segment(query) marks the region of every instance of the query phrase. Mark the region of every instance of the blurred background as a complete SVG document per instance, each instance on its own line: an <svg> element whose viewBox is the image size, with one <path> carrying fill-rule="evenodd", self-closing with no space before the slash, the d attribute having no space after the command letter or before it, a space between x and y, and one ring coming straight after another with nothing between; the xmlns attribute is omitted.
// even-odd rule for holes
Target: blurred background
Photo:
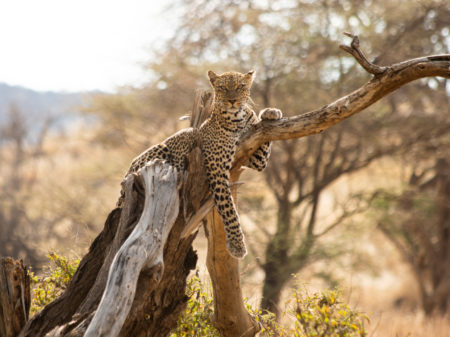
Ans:
<svg viewBox="0 0 450 337"><path fill-rule="evenodd" d="M21 258L38 272L46 262L45 255L52 250L67 256L83 256L119 197L120 183L133 157L188 124L178 119L191 111L195 89L209 89L206 73L209 68L217 72L257 70L252 96L259 110L270 105L281 109L285 115L297 115L323 106L363 85L371 77L338 44L350 42L343 31L359 34L363 51L380 66L431 54L450 53L450 5L448 1L273 0L231 1L172 0L162 3L151 1L19 1L0 3L0 255ZM371 317L370 332L371 336L450 336L450 81L440 78L427 78L407 85L357 115L317 136L274 143L270 163L264 173L244 172L245 185L239 190L239 209L250 252L241 265L244 293L251 304L280 314L284 309L286 297L292 286L304 285L310 290L339 287L350 304ZM194 242L200 255L199 268L204 274L205 239L202 234Z"/></svg>

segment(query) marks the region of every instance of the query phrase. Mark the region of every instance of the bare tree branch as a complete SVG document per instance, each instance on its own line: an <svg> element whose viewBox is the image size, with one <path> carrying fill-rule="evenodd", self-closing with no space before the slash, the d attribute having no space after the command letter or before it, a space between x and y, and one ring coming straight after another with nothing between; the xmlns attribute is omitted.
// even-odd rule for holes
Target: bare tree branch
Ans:
<svg viewBox="0 0 450 337"><path fill-rule="evenodd" d="M319 133L368 107L387 95L409 82L422 78L438 76L450 79L450 54L421 57L405 61L382 68L376 68L366 60L363 67L371 73L384 69L382 73L378 73L371 80L355 91L319 109L307 112L297 116L282 119L275 121L262 121L255 125L241 137L240 144L236 155L234 167L240 167L250 155L262 144L269 141L299 138ZM347 50L359 61L364 62L363 59L354 56L360 52L358 44L354 44Z"/></svg>
<svg viewBox="0 0 450 337"><path fill-rule="evenodd" d="M351 54L364 69L368 72L375 75L379 75L384 73L387 69L387 67L381 67L372 63L368 61L364 54L359 47L359 40L358 36L347 32L343 33L352 38L351 46L341 45L340 44L340 48Z"/></svg>

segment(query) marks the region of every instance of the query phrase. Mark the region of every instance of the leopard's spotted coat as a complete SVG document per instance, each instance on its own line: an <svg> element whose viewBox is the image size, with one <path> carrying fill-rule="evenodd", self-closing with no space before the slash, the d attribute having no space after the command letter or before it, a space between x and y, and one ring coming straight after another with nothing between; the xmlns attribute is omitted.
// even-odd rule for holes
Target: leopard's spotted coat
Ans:
<svg viewBox="0 0 450 337"><path fill-rule="evenodd" d="M127 174L136 172L152 159L166 159L178 169L183 170L186 165L186 158L195 145L195 139L199 140L204 160L209 187L214 199L215 205L224 223L226 235L227 248L231 255L238 258L246 256L246 249L243 234L240 227L239 219L230 189L230 171L239 137L252 124L257 123L260 119L281 119L281 111L277 109L267 108L261 111L259 119L249 106L250 100L250 89L252 84L254 71L243 74L236 72L229 72L219 75L209 70L208 75L214 91L214 99L211 117L204 122L198 130L191 128L181 130L161 143L152 147L134 159ZM270 143L266 143L256 150L245 165L261 172L266 166L270 151ZM118 204L122 203L122 196Z"/></svg>

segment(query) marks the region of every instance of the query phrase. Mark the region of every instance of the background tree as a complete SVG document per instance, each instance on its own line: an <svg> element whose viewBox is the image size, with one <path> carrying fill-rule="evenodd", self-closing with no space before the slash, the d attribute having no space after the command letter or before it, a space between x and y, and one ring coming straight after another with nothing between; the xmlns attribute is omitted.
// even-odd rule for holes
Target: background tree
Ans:
<svg viewBox="0 0 450 337"><path fill-rule="evenodd" d="M106 182L111 175L110 166L104 164L115 158L98 146L83 147L83 136L89 133L89 126L83 126L83 133L79 133L75 125L65 132L60 129L61 119L73 117L58 111L45 114L37 122L29 111L13 102L10 106L5 119L0 127L0 255L20 258L37 271L49 250L67 248L67 240L71 241L71 249L64 254L69 255L75 254L88 243L87 237L95 230L94 224L110 206L105 200L116 197L117 189L114 185L109 188L116 193L109 192ZM104 191L97 199L80 198L81 195L88 195L94 189ZM103 168L104 176L100 177L98 168L102 163L106 166Z"/></svg>
<svg viewBox="0 0 450 337"><path fill-rule="evenodd" d="M372 203L375 207L374 215L378 228L395 247L410 267L420 293L420 297L423 310L428 315L435 313L445 314L449 310L450 302L450 208L450 175L448 155L448 150L438 154L435 158L428 156L432 152L438 151L441 145L447 149L450 144L444 144L436 142L425 150L428 159L426 163L409 168L410 174L408 183L399 191L393 191L379 190L374 194Z"/></svg>
<svg viewBox="0 0 450 337"><path fill-rule="evenodd" d="M0 256L14 256L23 258L35 265L40 261L32 242L39 236L39 231L34 232L31 228L37 229L39 225L39 219L34 218L29 211L29 207L36 182L35 170L29 168L37 158L42 155L42 147L51 119L45 123L36 142L32 145L29 144L29 129L22 112L15 103L11 103L8 113L8 121L0 130L0 156L2 164L0 168L1 173L0 186Z"/></svg>

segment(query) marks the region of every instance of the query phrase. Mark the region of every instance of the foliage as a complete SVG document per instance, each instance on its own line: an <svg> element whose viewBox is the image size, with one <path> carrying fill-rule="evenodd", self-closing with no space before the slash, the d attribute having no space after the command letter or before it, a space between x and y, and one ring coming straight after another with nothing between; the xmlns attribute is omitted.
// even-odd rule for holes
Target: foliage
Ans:
<svg viewBox="0 0 450 337"><path fill-rule="evenodd" d="M276 321L275 314L253 308L250 304L246 303L247 310L261 326L261 336L276 336L285 337L292 336L354 337L367 335L364 326L364 321L369 321L367 316L353 310L347 305L341 302L341 292L334 290L327 290L309 295L305 289L295 289L286 304L286 310L283 316L289 317L287 326L281 324ZM201 281L198 272L187 282L186 294L189 298L185 311L180 315L177 328L171 333L170 337L220 337L219 333L211 323L211 318L214 312L214 306L213 299L209 291L210 287ZM71 259L53 253L47 255L51 263L44 276L40 277L30 273L33 287L33 298L31 308L33 314L38 312L55 299L64 291L71 280L79 264L80 259Z"/></svg>
<svg viewBox="0 0 450 337"><path fill-rule="evenodd" d="M51 265L43 276L38 276L31 272L30 274L32 285L32 289L33 297L31 305L31 311L33 314L38 312L44 308L48 304L54 300L64 291L71 280L79 264L80 260L78 259L70 259L66 257L57 255L56 253L51 253L46 256L51 260Z"/></svg>
<svg viewBox="0 0 450 337"><path fill-rule="evenodd" d="M353 310L346 304L339 302L342 294L336 290L327 290L310 296L305 292L295 290L292 297L294 301L295 313L296 318L294 336L366 336L367 333L364 327L364 322L369 320L367 316Z"/></svg>
<svg viewBox="0 0 450 337"><path fill-rule="evenodd" d="M262 311L254 308L248 303L246 303L247 310L261 326L261 336L277 336L284 337L293 336L304 337L309 336L338 337L349 337L366 336L367 332L364 327L364 323L369 321L367 316L352 309L346 304L341 301L342 294L336 290L327 290L309 295L305 289L295 289L287 302L286 311L282 315L287 317L287 323L283 324L278 323L274 314L266 311ZM212 326L210 318L214 308L213 300L205 285L197 274L188 281L187 292L189 299L186 309L180 317L177 328L172 332L171 337L192 336L203 337L219 336L218 331Z"/></svg>
<svg viewBox="0 0 450 337"><path fill-rule="evenodd" d="M202 336L219 337L220 335L218 331L211 324L210 318L213 313L214 307L213 299L208 293L206 288L200 279L197 272L197 274L188 280L186 294L189 298L186 309L181 315L179 319L177 328L172 332L171 337L181 337L183 336L188 337Z"/></svg>

